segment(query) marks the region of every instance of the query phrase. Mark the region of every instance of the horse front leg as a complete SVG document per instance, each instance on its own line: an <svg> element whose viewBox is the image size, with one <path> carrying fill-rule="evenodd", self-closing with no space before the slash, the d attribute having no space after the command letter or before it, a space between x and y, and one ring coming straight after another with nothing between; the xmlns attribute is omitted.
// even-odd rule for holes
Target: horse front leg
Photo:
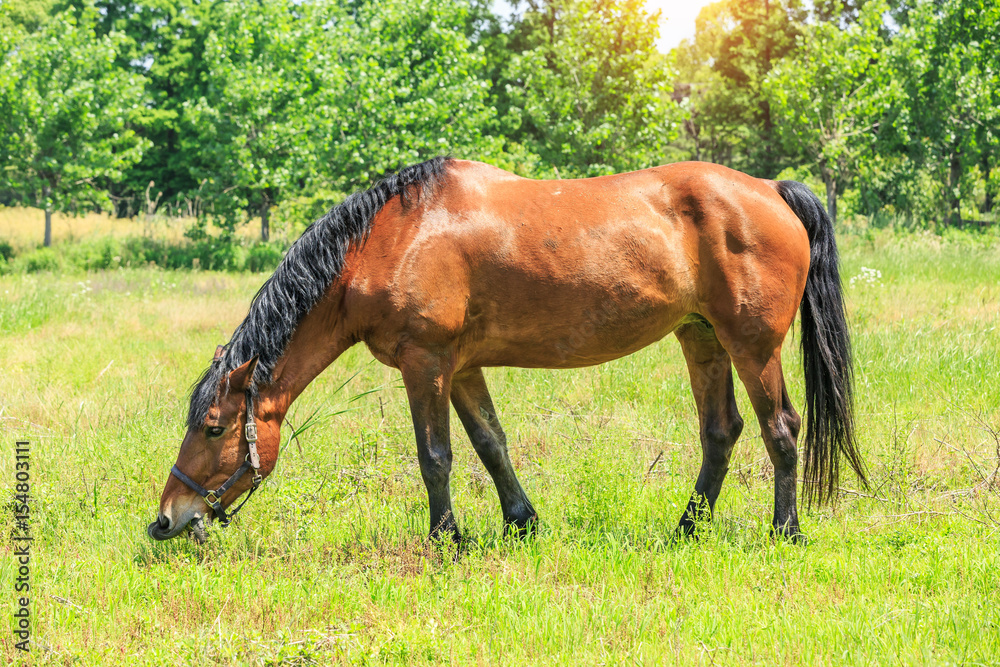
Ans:
<svg viewBox="0 0 1000 667"><path fill-rule="evenodd" d="M407 393L415 432L419 464L428 495L430 510L430 539L449 537L458 544L461 537L451 504L450 481L452 458L449 430L449 399L453 367L450 355L435 354L422 350L409 350L401 359L400 368Z"/></svg>
<svg viewBox="0 0 1000 667"><path fill-rule="evenodd" d="M494 482L498 493L506 531L519 536L526 536L537 519L536 512L518 480L508 454L505 434L501 426L481 369L477 368L460 372L453 378L451 397L455 410L464 426L476 451Z"/></svg>

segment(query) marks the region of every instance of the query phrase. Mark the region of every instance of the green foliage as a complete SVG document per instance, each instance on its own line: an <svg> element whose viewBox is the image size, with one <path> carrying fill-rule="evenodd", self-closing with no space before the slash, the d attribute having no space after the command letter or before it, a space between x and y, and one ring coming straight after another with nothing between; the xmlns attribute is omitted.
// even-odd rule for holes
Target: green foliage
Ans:
<svg viewBox="0 0 1000 667"><path fill-rule="evenodd" d="M189 126L183 122L185 107L205 96L208 65L205 58L206 41L216 25L216 16L225 16L225 3L201 2L197 0L139 0L135 2L101 0L99 6L103 12L101 26L105 32L114 31L124 36L118 58L118 64L144 76L150 107L142 119L139 133L151 143L140 161L122 179L111 186L119 214L131 216L139 212L154 214L159 206L190 217L197 216L205 202L198 194L199 181L191 174L191 164L201 160L200 149L192 149L188 138Z"/></svg>
<svg viewBox="0 0 1000 667"><path fill-rule="evenodd" d="M245 261L244 268L249 271L254 272L265 272L272 271L280 262L284 255L281 249L276 244L258 243L251 246L248 250Z"/></svg>
<svg viewBox="0 0 1000 667"><path fill-rule="evenodd" d="M65 265L62 257L57 251L49 247L32 250L19 256L16 260L9 263L10 269L14 271L22 271L26 273L53 272L58 271Z"/></svg>
<svg viewBox="0 0 1000 667"><path fill-rule="evenodd" d="M494 113L485 103L487 83L478 75L484 64L482 54L464 35L467 6L458 0L416 3L296 3L279 0L210 4L187 0L151 0L137 3L107 3L108 24L128 34L132 49L127 62L148 63L149 92L156 102L144 132L155 144L118 193L130 211L140 210L162 193L162 205L192 216L210 216L229 228L249 217L293 201L322 200L326 206L389 169L441 153L483 157L495 153L496 141L488 137ZM150 181L155 184L149 197L144 194Z"/></svg>
<svg viewBox="0 0 1000 667"><path fill-rule="evenodd" d="M1000 34L1000 6L990 0L949 0L940 4L920 3L910 12L908 25L903 29L895 42L893 55L908 98L909 125L905 128L909 154L919 166L926 167L943 184L942 201L952 224L961 224L960 201L971 193L972 185L969 170L973 165L984 164L989 168L995 163L1000 136L1000 57L995 35Z"/></svg>
<svg viewBox="0 0 1000 667"><path fill-rule="evenodd" d="M316 151L309 137L312 124L310 98L317 88L317 77L324 55L311 18L303 19L298 5L282 0L241 0L219 4L214 15L214 27L205 41L204 94L185 102L181 150L190 157L186 166L206 207L198 213L211 215L229 234L249 214L266 213L279 201L285 191L310 177ZM336 43L324 47L336 50Z"/></svg>
<svg viewBox="0 0 1000 667"><path fill-rule="evenodd" d="M121 36L116 33L100 36L95 33L97 11L89 5L80 12L65 11L45 23L37 32L21 37L6 33L0 39L0 138L0 161L4 166L0 174L0 189L7 188L18 193L24 200L50 210L73 212L108 202L101 183L120 180L127 169L137 162L148 142L137 135L133 126L143 113L143 79L118 67L115 62Z"/></svg>
<svg viewBox="0 0 1000 667"><path fill-rule="evenodd" d="M858 160L870 157L874 131L904 97L892 74L879 60L884 57L885 44L881 31L887 4L880 0L865 5L857 22L844 28L832 23L810 25L801 37L798 49L771 71L764 82L763 91L770 102L778 136L783 140L788 155L801 155L808 164L815 165L825 185L830 216L835 220L837 195L852 180Z"/></svg>
<svg viewBox="0 0 1000 667"><path fill-rule="evenodd" d="M721 0L702 9L694 35L668 56L656 52L659 16L648 14L642 0L517 0L503 13L486 0L240 0L218 3L189 0L11 0L0 4L0 199L71 211L113 207L117 215L174 214L198 219L188 237L206 242L209 225L222 228L229 243L237 226L260 216L265 239L271 227L296 231L351 191L366 187L385 171L441 154L480 159L531 177L583 176L628 170L683 159L710 160L770 179L789 168L805 169L823 182L832 214L842 194L849 214L932 225L978 217L995 222L994 203L1000 187L1000 56L995 35L1000 33L1000 6L989 0ZM241 250L219 263L242 264Z"/></svg>
<svg viewBox="0 0 1000 667"><path fill-rule="evenodd" d="M153 266L165 269L195 269L225 271L270 272L277 266L284 254L282 247L276 243L257 242L252 244L207 237L201 240L176 243L145 237L127 237L122 239L108 237L45 248L39 248L0 259L0 274L67 273Z"/></svg>
<svg viewBox="0 0 1000 667"><path fill-rule="evenodd" d="M669 96L670 61L656 53L652 45L658 31L657 18L644 12L642 0L550 0L532 6L523 19L525 50L512 56L505 70L503 82L509 103L504 123L511 133L511 138L541 156L542 160L572 176L596 175L658 165L665 147L676 135L677 108Z"/></svg>
<svg viewBox="0 0 1000 667"><path fill-rule="evenodd" d="M345 193L366 185L386 171L442 154L482 159L498 152L498 143L490 134L496 113L486 102L490 83L481 75L485 62L483 50L471 44L464 31L469 7L460 0L388 0L361 3L348 15L335 3L329 3L320 17L330 25L322 47L329 57L323 61L323 84L315 100L312 116L316 126L318 156L325 170L325 181Z"/></svg>
<svg viewBox="0 0 1000 667"><path fill-rule="evenodd" d="M872 217L902 219L908 224L934 224L947 216L951 224L961 224L961 208L991 213L997 188L996 170L1000 106L996 39L998 9L996 3L970 0L899 2L826 0L812 4L810 22L803 7L793 0L766 3L729 0L706 7L699 16L696 37L678 48L679 88L688 117L678 147L680 156L717 161L769 178L790 166L807 166L824 181L830 213L836 218L838 195L850 191L851 211ZM971 206L972 197L983 203Z"/></svg>
<svg viewBox="0 0 1000 667"><path fill-rule="evenodd" d="M684 147L694 159L704 159L725 164L759 177L772 178L787 165L787 156L782 153L769 97L765 93L765 83L770 72L784 58L795 54L798 36L803 33L806 14L801 0L771 0L764 2L741 0L724 0L705 7L698 16L694 40L685 40L677 50L678 86L686 97L685 104L689 117L684 126Z"/></svg>
<svg viewBox="0 0 1000 667"><path fill-rule="evenodd" d="M0 33L10 33L16 31L35 32L48 21L55 8L60 4L60 0L4 0L0 5Z"/></svg>

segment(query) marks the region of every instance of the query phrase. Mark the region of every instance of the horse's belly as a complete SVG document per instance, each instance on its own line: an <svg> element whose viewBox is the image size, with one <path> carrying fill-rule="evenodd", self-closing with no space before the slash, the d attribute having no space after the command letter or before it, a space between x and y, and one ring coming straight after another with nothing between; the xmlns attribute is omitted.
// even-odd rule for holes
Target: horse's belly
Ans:
<svg viewBox="0 0 1000 667"><path fill-rule="evenodd" d="M570 288L550 292L539 288L516 304L505 298L491 308L485 306L480 314L472 313L459 346L464 366L504 366L566 368L596 365L631 354L660 339L674 329L689 312L679 301L669 298L658 290L635 294L581 292Z"/></svg>
<svg viewBox="0 0 1000 667"><path fill-rule="evenodd" d="M620 220L573 231L567 228L540 235L537 229L516 233L501 252L490 253L468 252L473 261L469 279L468 308L460 347L469 364L535 367L576 367L598 364L633 353L667 335L690 312L696 300L691 268L678 235L658 221L648 220Z"/></svg>

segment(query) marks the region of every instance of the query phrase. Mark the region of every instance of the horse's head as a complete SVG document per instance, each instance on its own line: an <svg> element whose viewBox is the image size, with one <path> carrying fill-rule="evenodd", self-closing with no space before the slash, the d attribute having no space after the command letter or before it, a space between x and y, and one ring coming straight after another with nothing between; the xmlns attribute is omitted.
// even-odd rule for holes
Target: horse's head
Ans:
<svg viewBox="0 0 1000 667"><path fill-rule="evenodd" d="M278 455L280 418L268 402L256 399L253 379L258 361L255 357L227 373L209 373L194 393L192 415L174 467L169 476L161 496L158 519L147 527L148 536L158 540L173 538L190 526L197 542L205 539L204 522L217 518L226 526L229 518L226 512L242 494L257 487L261 480L273 470ZM207 408L193 409L199 391L206 400ZM212 369L218 368L223 350L219 347Z"/></svg>

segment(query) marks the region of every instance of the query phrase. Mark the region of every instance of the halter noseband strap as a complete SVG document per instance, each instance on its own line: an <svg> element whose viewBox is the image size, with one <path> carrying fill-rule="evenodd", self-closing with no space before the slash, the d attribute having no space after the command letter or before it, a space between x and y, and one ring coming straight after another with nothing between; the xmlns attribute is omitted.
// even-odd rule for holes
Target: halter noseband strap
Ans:
<svg viewBox="0 0 1000 667"><path fill-rule="evenodd" d="M180 470L176 464L171 469L172 474L194 491L200 495L213 511L221 526L227 527L261 484L260 463L257 447L258 434L254 413L252 392L249 388L245 393L246 399L246 415L245 434L248 445L249 452L241 466L218 488L211 491L204 488ZM246 472L253 468L252 486L246 498L228 516L222 505L221 500L222 496L239 481Z"/></svg>

